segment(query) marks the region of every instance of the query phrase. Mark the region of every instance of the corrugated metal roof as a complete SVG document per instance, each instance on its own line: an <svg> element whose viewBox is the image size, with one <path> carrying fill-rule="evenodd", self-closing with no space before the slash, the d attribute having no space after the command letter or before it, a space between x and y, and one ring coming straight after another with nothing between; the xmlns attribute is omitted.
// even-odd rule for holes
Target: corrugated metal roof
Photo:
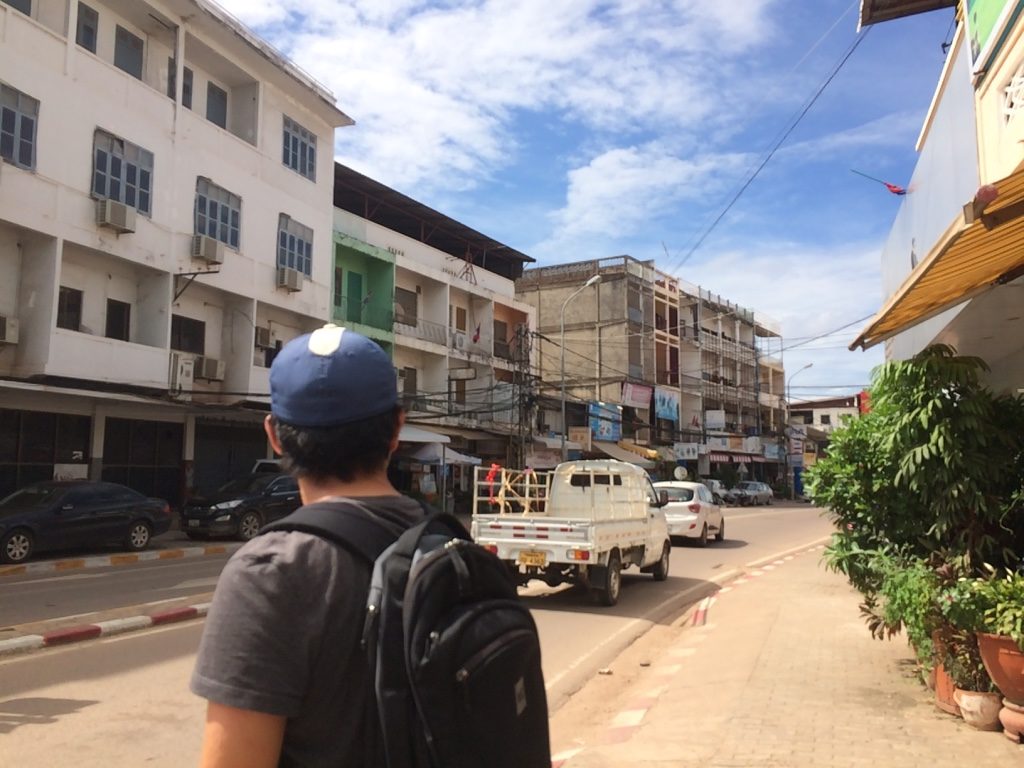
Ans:
<svg viewBox="0 0 1024 768"><path fill-rule="evenodd" d="M861 27L940 9L953 7L957 6L957 0L862 0L860 12L860 23Z"/></svg>

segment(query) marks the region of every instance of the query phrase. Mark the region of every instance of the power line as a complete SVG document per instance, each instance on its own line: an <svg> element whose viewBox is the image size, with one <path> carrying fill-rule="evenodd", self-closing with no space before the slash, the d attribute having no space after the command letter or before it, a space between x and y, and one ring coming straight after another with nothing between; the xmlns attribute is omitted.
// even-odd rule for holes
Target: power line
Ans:
<svg viewBox="0 0 1024 768"><path fill-rule="evenodd" d="M773 145L754 171L734 195L724 208L704 231L678 264L671 268L666 268L666 272L680 269L703 243L745 192L810 110L873 28L869 27L859 34L835 67L777 141Z"/></svg>

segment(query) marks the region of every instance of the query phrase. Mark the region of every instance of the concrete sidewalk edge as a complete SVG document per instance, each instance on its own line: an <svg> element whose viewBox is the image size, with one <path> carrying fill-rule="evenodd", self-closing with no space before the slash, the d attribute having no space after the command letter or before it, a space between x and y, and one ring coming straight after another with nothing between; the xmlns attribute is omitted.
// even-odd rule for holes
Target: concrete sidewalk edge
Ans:
<svg viewBox="0 0 1024 768"><path fill-rule="evenodd" d="M33 562L14 565L0 565L0 577L11 576L45 574L88 568L95 568L137 564L142 562L200 557L233 553L242 546L242 542L221 544L212 544L203 546L148 550L136 553L117 553L101 556L92 556Z"/></svg>

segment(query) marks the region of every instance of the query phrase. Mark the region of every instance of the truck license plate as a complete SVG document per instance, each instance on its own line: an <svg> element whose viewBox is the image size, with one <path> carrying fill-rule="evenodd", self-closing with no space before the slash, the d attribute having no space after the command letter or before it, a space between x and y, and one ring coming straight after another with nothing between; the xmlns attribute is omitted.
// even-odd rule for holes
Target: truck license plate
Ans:
<svg viewBox="0 0 1024 768"><path fill-rule="evenodd" d="M194 519L188 521L189 528L190 527L199 527L201 521Z"/></svg>
<svg viewBox="0 0 1024 768"><path fill-rule="evenodd" d="M521 565L543 567L546 565L546 555L544 552L530 551L524 551L519 553L519 562Z"/></svg>

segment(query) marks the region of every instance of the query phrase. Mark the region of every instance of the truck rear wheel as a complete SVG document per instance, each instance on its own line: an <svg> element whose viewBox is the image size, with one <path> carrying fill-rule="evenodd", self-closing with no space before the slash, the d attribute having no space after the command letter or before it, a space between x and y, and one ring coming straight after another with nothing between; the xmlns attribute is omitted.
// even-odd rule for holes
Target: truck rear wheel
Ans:
<svg viewBox="0 0 1024 768"><path fill-rule="evenodd" d="M593 585L594 596L599 604L610 607L617 604L621 587L621 562L618 552L613 552L604 571L603 578L599 584Z"/></svg>
<svg viewBox="0 0 1024 768"><path fill-rule="evenodd" d="M665 542L661 557L652 569L651 572L655 581L663 581L667 580L669 573L671 546L670 542Z"/></svg>

